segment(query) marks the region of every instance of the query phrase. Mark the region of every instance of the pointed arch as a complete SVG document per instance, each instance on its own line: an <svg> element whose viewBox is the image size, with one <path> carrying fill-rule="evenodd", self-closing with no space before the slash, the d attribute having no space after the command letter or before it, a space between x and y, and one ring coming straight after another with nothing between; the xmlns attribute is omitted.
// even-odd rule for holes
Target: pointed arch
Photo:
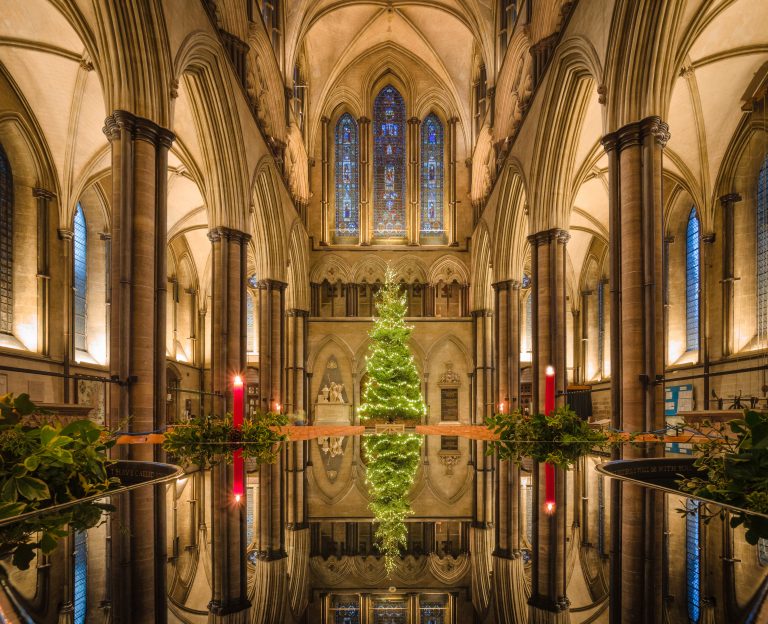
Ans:
<svg viewBox="0 0 768 624"><path fill-rule="evenodd" d="M257 168L252 186L252 204L253 208L250 231L252 235L256 272L260 279L273 279L285 282L288 257L286 249L285 232L281 207L278 199L279 195L277 176L271 158L265 157Z"/></svg>

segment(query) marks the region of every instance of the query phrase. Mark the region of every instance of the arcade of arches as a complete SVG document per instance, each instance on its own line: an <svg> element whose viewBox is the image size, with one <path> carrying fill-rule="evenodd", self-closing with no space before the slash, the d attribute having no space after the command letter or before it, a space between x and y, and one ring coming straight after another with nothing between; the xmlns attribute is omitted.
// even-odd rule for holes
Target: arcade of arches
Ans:
<svg viewBox="0 0 768 624"><path fill-rule="evenodd" d="M101 622L405 623L768 622L768 543L747 544L741 529L686 519L648 490L612 482L593 469L608 456L589 456L561 478L555 516L539 516L540 482L535 466L514 467L485 453L487 443L462 436L463 425L479 425L495 411L543 409L544 369L553 364L560 401L575 391L585 418L626 431L656 431L679 411L717 410L768 402L768 4L763 0L174 0L3 0L0 4L0 392L29 393L33 400L133 433L158 431L195 413L221 414L228 406L233 373L245 373L248 410L280 410L301 424L356 424L375 297L389 264L403 285L427 410L425 422L447 432L427 438L414 490L406 553L390 579L376 557L359 437L290 442L275 465L247 470L248 511L216 508L209 480L197 473L137 502L121 557L106 557L106 527L88 534L88 583L73 611L76 573L53 582L56 566L12 573L32 621ZM132 444L124 457L161 460L159 448Z"/></svg>

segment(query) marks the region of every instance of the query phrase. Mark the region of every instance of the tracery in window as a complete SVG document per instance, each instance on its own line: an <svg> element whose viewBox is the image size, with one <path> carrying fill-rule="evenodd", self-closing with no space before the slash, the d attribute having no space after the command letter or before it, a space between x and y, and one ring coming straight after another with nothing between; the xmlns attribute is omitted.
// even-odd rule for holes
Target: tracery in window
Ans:
<svg viewBox="0 0 768 624"><path fill-rule="evenodd" d="M73 280L74 302L74 331L75 349L81 351L87 351L87 292L88 282L87 259L87 227L82 207L78 204L75 212L73 224Z"/></svg>
<svg viewBox="0 0 768 624"><path fill-rule="evenodd" d="M405 160L406 143L405 138L405 106L402 95L390 84L381 90L374 101L374 160L373 183L374 196L373 215L373 237L378 238L404 238L406 234L406 222L405 193L406 189Z"/></svg>
<svg viewBox="0 0 768 624"><path fill-rule="evenodd" d="M757 301L757 335L763 342L768 335L768 157L767 155L759 172L757 193L756 222Z"/></svg>
<svg viewBox="0 0 768 624"><path fill-rule="evenodd" d="M348 238L357 238L359 231L359 151L358 127L356 122L350 114L346 113L338 120L335 131L335 186L336 190L335 199L336 217L335 230L337 240Z"/></svg>
<svg viewBox="0 0 768 624"><path fill-rule="evenodd" d="M699 622L701 612L700 607L700 519L699 501L691 499L686 499L686 506L687 511L686 520L686 570L688 614L690 622L695 624Z"/></svg>
<svg viewBox="0 0 768 624"><path fill-rule="evenodd" d="M444 131L442 123L433 112L424 121L421 128L421 223L420 228L422 236L442 235L445 229L444 222Z"/></svg>
<svg viewBox="0 0 768 624"><path fill-rule="evenodd" d="M247 337L247 354L258 354L258 344L256 326L256 309L253 292L246 292L246 315Z"/></svg>
<svg viewBox="0 0 768 624"><path fill-rule="evenodd" d="M686 351L699 350L699 300L700 278L700 258L699 254L700 224L695 207L690 210L686 232Z"/></svg>
<svg viewBox="0 0 768 624"><path fill-rule="evenodd" d="M0 144L0 333L13 334L13 182L10 164L3 149Z"/></svg>

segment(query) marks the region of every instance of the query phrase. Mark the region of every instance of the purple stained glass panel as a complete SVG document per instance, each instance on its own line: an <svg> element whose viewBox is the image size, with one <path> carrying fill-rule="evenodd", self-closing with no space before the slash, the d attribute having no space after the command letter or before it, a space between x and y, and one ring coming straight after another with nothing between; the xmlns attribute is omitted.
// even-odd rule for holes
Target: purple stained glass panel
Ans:
<svg viewBox="0 0 768 624"><path fill-rule="evenodd" d="M350 114L344 113L337 122L335 134L335 184L336 188L335 203L336 212L335 231L337 238L357 238L359 231L359 179L358 172L359 152L358 129L356 121Z"/></svg>
<svg viewBox="0 0 768 624"><path fill-rule="evenodd" d="M445 231L443 214L444 192L444 134L442 124L436 114L430 114L422 124L421 133L421 163L422 168L421 181L421 234L428 236L442 235Z"/></svg>

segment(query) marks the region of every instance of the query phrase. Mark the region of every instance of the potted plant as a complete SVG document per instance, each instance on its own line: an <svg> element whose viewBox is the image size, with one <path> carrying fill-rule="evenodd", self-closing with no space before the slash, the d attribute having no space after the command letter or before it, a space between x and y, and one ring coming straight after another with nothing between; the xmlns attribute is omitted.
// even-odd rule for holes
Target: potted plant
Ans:
<svg viewBox="0 0 768 624"><path fill-rule="evenodd" d="M109 475L108 469L115 462L107 457L114 440L107 430L88 420L76 420L64 426L60 424L24 424L25 418L39 411L26 394L15 396L7 394L0 397L0 522L6 521L0 529L0 556L12 555L14 565L26 570L38 547L46 554L54 549L59 538L66 534L68 526L76 530L84 530L97 524L108 505L93 502L67 507L64 511L37 516L33 512L106 493L120 485L119 479ZM16 516L24 516L19 522L7 523Z"/></svg>

